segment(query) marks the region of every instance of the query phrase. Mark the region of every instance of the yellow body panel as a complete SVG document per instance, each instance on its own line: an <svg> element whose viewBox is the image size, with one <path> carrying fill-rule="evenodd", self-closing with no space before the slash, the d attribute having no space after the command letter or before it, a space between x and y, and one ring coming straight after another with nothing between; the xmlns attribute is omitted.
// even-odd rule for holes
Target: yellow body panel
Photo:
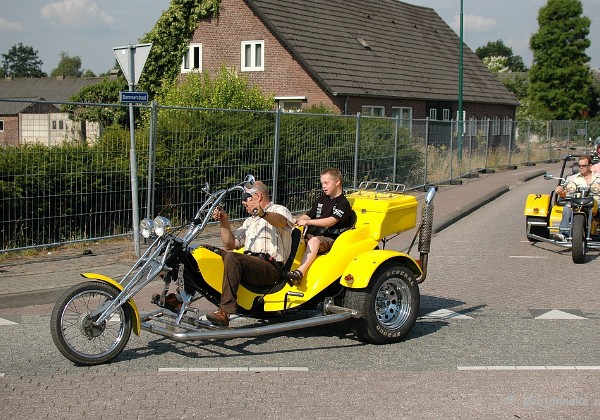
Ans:
<svg viewBox="0 0 600 420"><path fill-rule="evenodd" d="M299 286L293 287L287 284L279 291L264 296L264 311L278 311L283 310L286 299L286 293L292 291L304 293L304 297L287 296L287 309L301 305L312 298L328 286L341 277L343 271L352 259L353 255L370 251L377 246L378 242L371 237L369 225L361 228L349 230L338 237L330 251L324 255L319 255L310 268ZM193 251L193 255L198 263L201 272L206 282L221 294L224 265L220 256L204 248L198 248ZM250 291L241 285L238 290L237 303L241 308L250 309L254 301L259 295ZM305 248L305 242L301 241L296 254L292 269L297 268L300 264Z"/></svg>
<svg viewBox="0 0 600 420"><path fill-rule="evenodd" d="M399 259L405 262L418 277L422 274L419 264L411 257L407 254L401 252L390 250L373 250L361 254L352 259L343 272L341 280L341 284L346 287L358 289L364 288L368 286L374 273L382 264L391 259ZM350 284L345 278L350 275L354 278Z"/></svg>
<svg viewBox="0 0 600 420"><path fill-rule="evenodd" d="M529 194L526 201L524 212L524 216L528 216L547 217L550 205L550 195L546 194Z"/></svg>
<svg viewBox="0 0 600 420"><path fill-rule="evenodd" d="M138 309L132 298L127 303L130 309L131 314L133 319L133 330L135 334L139 336L141 332L141 322ZM123 286L112 278L100 274L94 273L81 273L81 276L85 278L97 280L110 284L114 286L121 291L123 290Z"/></svg>
<svg viewBox="0 0 600 420"><path fill-rule="evenodd" d="M357 216L356 228L360 227L364 225L369 225L371 237L378 242L385 237L395 233L411 229L416 226L417 208L418 204L417 200L414 196L387 192L380 192L360 190L347 196Z"/></svg>

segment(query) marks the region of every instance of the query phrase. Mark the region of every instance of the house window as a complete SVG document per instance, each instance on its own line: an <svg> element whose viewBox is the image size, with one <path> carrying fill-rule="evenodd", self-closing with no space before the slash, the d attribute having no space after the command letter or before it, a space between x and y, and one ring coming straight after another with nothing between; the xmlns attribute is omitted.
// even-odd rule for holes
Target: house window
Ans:
<svg viewBox="0 0 600 420"><path fill-rule="evenodd" d="M241 44L241 71L264 71L264 41L243 41Z"/></svg>
<svg viewBox="0 0 600 420"><path fill-rule="evenodd" d="M4 120L0 120L0 132L3 132L4 130Z"/></svg>
<svg viewBox="0 0 600 420"><path fill-rule="evenodd" d="M59 125L59 130L63 130L64 128L64 121L62 120L60 120L58 121Z"/></svg>
<svg viewBox="0 0 600 420"><path fill-rule="evenodd" d="M505 117L503 120L502 130L502 134L507 135L511 132L512 125L512 121L509 117Z"/></svg>
<svg viewBox="0 0 600 420"><path fill-rule="evenodd" d="M433 108L432 107L429 111L429 119L433 120L437 120L437 109Z"/></svg>
<svg viewBox="0 0 600 420"><path fill-rule="evenodd" d="M361 111L363 116L372 116L381 117L385 116L385 107L381 106L362 106L362 107Z"/></svg>
<svg viewBox="0 0 600 420"><path fill-rule="evenodd" d="M202 72L202 44L195 43L189 45L187 51L184 55L181 68L181 73L188 73L193 71Z"/></svg>
<svg viewBox="0 0 600 420"><path fill-rule="evenodd" d="M51 127L52 130L56 130L57 128L57 122L56 120L52 120Z"/></svg>
<svg viewBox="0 0 600 420"><path fill-rule="evenodd" d="M412 107L392 107L392 117L399 118L399 122L400 126L404 127L411 128L413 115L412 113L413 111Z"/></svg>
<svg viewBox="0 0 600 420"><path fill-rule="evenodd" d="M468 134L472 136L476 136L477 134L477 130L478 126L477 119L475 116L471 116L469 119L468 126Z"/></svg>
<svg viewBox="0 0 600 420"><path fill-rule="evenodd" d="M492 119L491 135L500 135L500 119L498 116L494 116Z"/></svg>
<svg viewBox="0 0 600 420"><path fill-rule="evenodd" d="M445 121L449 121L450 119L450 109L443 109L443 120Z"/></svg>

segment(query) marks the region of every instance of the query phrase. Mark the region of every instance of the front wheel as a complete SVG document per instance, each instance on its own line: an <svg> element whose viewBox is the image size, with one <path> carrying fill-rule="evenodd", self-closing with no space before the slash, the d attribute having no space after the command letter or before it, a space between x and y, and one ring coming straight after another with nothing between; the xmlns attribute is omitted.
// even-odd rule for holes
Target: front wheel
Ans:
<svg viewBox="0 0 600 420"><path fill-rule="evenodd" d="M585 224L586 219L584 214L578 213L573 215L572 228L572 261L577 264L584 263L587 245L586 237L587 233L586 229Z"/></svg>
<svg viewBox="0 0 600 420"><path fill-rule="evenodd" d="M344 306L360 311L361 317L352 321L352 330L360 340L375 344L386 344L400 341L412 328L418 315L420 300L420 294L415 276L411 270L404 266L397 263L388 263L378 269L367 288L358 290L347 289L344 301Z"/></svg>
<svg viewBox="0 0 600 420"><path fill-rule="evenodd" d="M95 365L108 362L118 355L126 345L130 337L132 326L131 314L128 306L120 306L110 318L98 324L94 323L96 317L90 316L95 310L106 303L115 299L119 292L114 286L100 282L86 282L74 286L67 290L59 299L54 306L51 317L51 334L54 342L59 351L69 360L80 365Z"/></svg>

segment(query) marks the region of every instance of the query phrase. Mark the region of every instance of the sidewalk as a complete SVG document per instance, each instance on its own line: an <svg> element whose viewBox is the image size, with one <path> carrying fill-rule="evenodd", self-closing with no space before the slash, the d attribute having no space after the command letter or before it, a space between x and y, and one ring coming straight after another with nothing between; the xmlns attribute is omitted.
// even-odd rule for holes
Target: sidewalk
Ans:
<svg viewBox="0 0 600 420"><path fill-rule="evenodd" d="M134 261L133 243L129 240L114 240L86 244L67 246L43 252L33 256L14 256L0 262L0 308L10 308L54 302L66 288L83 281L80 272L93 272L103 274L118 280L127 273ZM548 172L557 173L560 169L561 162L520 167L513 170L504 170L493 173L479 174L479 177L462 179L462 184L456 185L440 186L434 200L434 233L438 232L470 213L493 200L517 185ZM399 235L387 243L387 249L407 250L415 232L413 230ZM201 242L220 245L215 234ZM416 194L421 204L424 191Z"/></svg>

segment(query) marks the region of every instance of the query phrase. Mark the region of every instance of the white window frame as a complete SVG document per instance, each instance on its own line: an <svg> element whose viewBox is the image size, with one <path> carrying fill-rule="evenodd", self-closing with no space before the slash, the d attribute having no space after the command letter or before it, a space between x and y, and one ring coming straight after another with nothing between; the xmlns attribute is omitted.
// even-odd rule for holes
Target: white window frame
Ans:
<svg viewBox="0 0 600 420"><path fill-rule="evenodd" d="M432 120L437 120L437 109L435 108L430 108L429 113L429 119Z"/></svg>
<svg viewBox="0 0 600 420"><path fill-rule="evenodd" d="M383 106L377 106L363 105L361 108L361 113L363 116L367 116L384 117L385 115L385 107Z"/></svg>
<svg viewBox="0 0 600 420"><path fill-rule="evenodd" d="M277 103L277 108L285 112L300 112L302 108L302 104L306 101L306 96L292 96L286 97L282 96L280 97L274 97L274 99Z"/></svg>
<svg viewBox="0 0 600 420"><path fill-rule="evenodd" d="M181 73L202 72L202 43L192 43L188 45L188 49L184 56L182 60L181 69ZM195 67L196 61L197 63L197 67Z"/></svg>
<svg viewBox="0 0 600 420"><path fill-rule="evenodd" d="M449 121L450 119L450 109L444 108L443 111L443 121Z"/></svg>
<svg viewBox="0 0 600 420"><path fill-rule="evenodd" d="M251 41L241 41L241 60L240 67L241 71L264 71L264 40L255 40ZM247 57L252 65L248 66L246 65ZM260 51L258 51L259 47L260 45ZM248 52L250 55L248 57Z"/></svg>
<svg viewBox="0 0 600 420"><path fill-rule="evenodd" d="M497 115L492 118L491 131L491 135L493 136L500 135L500 119Z"/></svg>
<svg viewBox="0 0 600 420"><path fill-rule="evenodd" d="M392 117L396 117L399 116L399 123L401 127L405 127L409 129L413 128L412 127L413 113L413 107L400 107L392 106Z"/></svg>
<svg viewBox="0 0 600 420"><path fill-rule="evenodd" d="M503 135L507 135L510 134L511 130L512 120L510 117L506 116L503 120L502 127L502 133Z"/></svg>
<svg viewBox="0 0 600 420"><path fill-rule="evenodd" d="M477 135L478 121L476 116L470 116L468 122L468 134L471 136L475 136Z"/></svg>

